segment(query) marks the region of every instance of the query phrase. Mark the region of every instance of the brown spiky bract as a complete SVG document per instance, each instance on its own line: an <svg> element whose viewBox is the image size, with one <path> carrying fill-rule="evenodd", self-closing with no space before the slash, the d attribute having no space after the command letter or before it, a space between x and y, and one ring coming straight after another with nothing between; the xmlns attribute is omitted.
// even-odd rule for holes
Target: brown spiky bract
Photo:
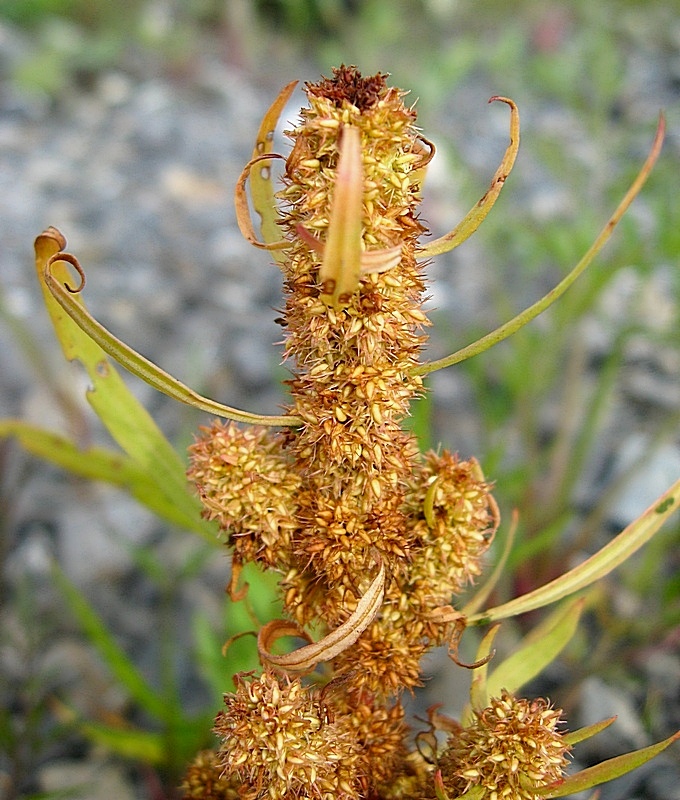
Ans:
<svg viewBox="0 0 680 800"><path fill-rule="evenodd" d="M415 373L428 321L422 309L424 286L416 239L425 231L417 215L424 165L431 154L415 127L415 110L404 105L404 93L388 86L382 73L365 79L354 67L344 67L318 83L305 86L310 107L303 109L299 125L287 133L293 143L282 180L280 225L288 242L282 266L285 294L285 358L291 369L291 411L302 423L282 433L218 423L204 430L192 448L190 478L195 482L209 518L219 520L237 564L254 561L280 572L284 610L300 627L312 623L320 632L336 630L354 613L381 563L387 576L382 606L355 643L334 657L328 692L265 670L261 677L241 676L215 726L222 743L218 757L226 776L239 782L241 796L249 800L307 797L392 799L424 796L430 768L408 745L399 693L420 684L420 661L425 651L451 637L451 619L433 612L455 602L455 597L477 575L498 523L496 507L478 464L446 453L421 455L414 437L402 426L411 401L423 392L421 378ZM322 256L299 231L303 228L322 244L328 236L343 129L349 126L359 132L363 181L361 250L367 252L400 248L401 259L387 271L363 271L354 292L338 308L325 301L319 278Z"/></svg>

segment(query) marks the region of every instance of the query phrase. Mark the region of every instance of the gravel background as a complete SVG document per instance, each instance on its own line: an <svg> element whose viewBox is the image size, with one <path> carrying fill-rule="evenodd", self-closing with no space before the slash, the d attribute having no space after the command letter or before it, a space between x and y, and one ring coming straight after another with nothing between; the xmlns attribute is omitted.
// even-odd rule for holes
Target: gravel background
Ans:
<svg viewBox="0 0 680 800"><path fill-rule="evenodd" d="M245 244L234 224L232 192L263 113L282 84L293 78L317 79L317 67L283 56L266 75L251 63L206 49L182 74L111 68L54 99L21 93L9 78L30 43L8 26L0 27L0 269L4 314L0 322L0 416L14 416L68 432L77 423L87 440L108 443L86 408L81 419L65 419L54 397L54 381L78 399L85 384L78 368L65 365L56 347L32 272L32 240L48 224L60 228L88 274L85 299L95 316L122 338L193 388L231 405L274 414L283 400L275 308L280 305L280 278L266 256ZM41 733L31 732L27 711L55 692L91 714L125 713L125 699L57 601L49 573L52 556L88 596L144 670L154 675L159 657L153 635L163 594L138 567L128 545L151 545L173 577L197 544L163 526L120 493L76 480L21 453L17 446L2 447L2 648L0 652L0 704L11 712L12 724L40 742L33 753L26 744L20 759L27 770L18 797L86 781L91 798L154 797L154 786L72 735L49 740L55 721L47 714ZM440 151L429 179L424 215L440 233L463 215L471 200L458 196L451 165L458 159L472 170L472 200L482 192L506 144L507 112L485 106L486 97L504 91L483 74L473 74L422 114ZM572 726L617 713L616 731L597 737L597 750L579 756L597 758L649 743L680 727L680 662L678 637L672 631L662 647L640 653L622 688L593 675L569 693ZM588 510L604 488L649 446L655 424L680 410L680 348L654 348L642 336L627 354L625 380L613 403L612 416L574 501ZM595 141L576 113L537 96L523 97L525 141L511 195L530 229L555 216L589 211L545 169L530 142L552 136L578 169L592 169L595 188L608 180L607 139ZM500 273L480 236L432 267L432 306L440 323L430 344L434 356L450 351L450 340L473 322L497 323L485 300ZM680 28L676 23L674 58L662 59L642 43L629 57L630 73L618 113L626 125L649 121L631 152L614 154L640 163L651 138L652 121L662 105L676 123L680 69ZM643 286L635 272L622 270L583 329L589 363L594 367L611 346L620 311L630 296L646 292L647 327L677 325L678 311L671 298L678 259L656 264ZM199 708L208 699L190 659L190 619L199 607L217 621L227 565L222 553L207 558L198 581L179 581L174 614L185 645L179 653L180 680L189 707ZM466 456L480 451L480 423L465 376L449 369L433 378L435 438ZM680 475L680 439L666 435L603 527L626 524ZM678 747L668 757L602 790L603 799L680 799ZM173 441L182 448L205 418L134 382L132 386ZM420 704L459 691L450 678L438 675ZM654 232L649 202L642 197L633 211L640 235ZM671 124L663 169L678 169L679 129ZM555 668L538 689L545 692L570 681L569 665ZM525 291L530 301L570 265L561 263ZM636 599L621 592L615 599L619 608L635 615ZM31 340L39 345L43 364L26 357ZM12 785L0 756L0 792ZM596 209L592 218L604 221L607 212ZM656 704L650 734L650 696ZM432 656L433 671L443 659Z"/></svg>

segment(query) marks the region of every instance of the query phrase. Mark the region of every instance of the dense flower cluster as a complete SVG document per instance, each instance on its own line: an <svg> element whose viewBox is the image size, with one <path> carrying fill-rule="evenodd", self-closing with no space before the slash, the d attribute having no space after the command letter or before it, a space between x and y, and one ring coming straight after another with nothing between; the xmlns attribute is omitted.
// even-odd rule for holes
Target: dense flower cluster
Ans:
<svg viewBox="0 0 680 800"><path fill-rule="evenodd" d="M457 736L452 738L440 761L444 784L451 797L456 797L472 787L483 788L483 793L475 796L482 800L538 800L542 796L539 789L559 780L567 763L566 754L569 749L557 727L560 722L561 710L552 708L544 699L526 700L516 698L504 691L501 697L492 699L490 706L477 713L474 722Z"/></svg>
<svg viewBox="0 0 680 800"><path fill-rule="evenodd" d="M427 649L451 639L455 597L478 575L498 524L498 511L477 461L463 461L448 452L420 454L414 437L402 427L411 400L423 391L416 367L428 320L421 307L424 286L417 242L424 230L417 213L424 168L433 151L415 129L415 113L381 74L365 79L353 68L341 68L330 78L306 87L309 104L290 137L294 143L284 173L279 224L284 234L285 354L291 369L291 412L301 423L284 431L217 423L203 431L192 448L190 474L203 500L206 516L218 520L233 551L234 563L255 562L280 573L284 608L291 621L329 634L351 623L374 580L377 562L385 575L378 612L363 620L350 645L333 651L331 681L324 688L275 673L269 663L260 677L240 675L215 724L221 744L216 760L229 787L236 781L244 800L310 798L379 798L426 797L432 769L408 741L400 692L420 684L420 660ZM339 167L354 142L360 143L360 256L363 265L351 290L335 298L335 278L320 278L338 219L343 214ZM516 712L540 749L534 760L520 750L488 750L497 776L504 765L493 760L501 751L511 772L515 763L545 772L542 738L535 727L543 720L551 731L552 717L541 709L519 705L504 709L508 721ZM485 782L489 768L466 763L463 774L448 769L457 791L471 784L472 769ZM459 741L468 747L493 710ZM453 764L456 744L445 757Z"/></svg>
<svg viewBox="0 0 680 800"><path fill-rule="evenodd" d="M238 777L242 787L241 796L246 800L268 797L274 800L300 796L329 797L345 800L359 797L359 770L358 746L352 733L350 719L331 710L318 690L306 690L298 680L280 680L270 672L264 672L260 678L254 679L238 675L236 692L225 696L226 709L216 718L216 731L223 741L219 754L219 760L225 775Z"/></svg>

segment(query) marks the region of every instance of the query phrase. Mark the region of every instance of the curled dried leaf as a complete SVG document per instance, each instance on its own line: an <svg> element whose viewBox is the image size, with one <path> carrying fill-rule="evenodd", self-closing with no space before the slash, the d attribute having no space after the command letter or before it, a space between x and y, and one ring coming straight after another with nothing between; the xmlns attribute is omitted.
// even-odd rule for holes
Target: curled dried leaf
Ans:
<svg viewBox="0 0 680 800"><path fill-rule="evenodd" d="M252 169L255 165L275 159L284 159L280 154L268 153L253 158L245 165L237 182L234 197L237 223L241 233L248 242L258 248L268 250L278 250L283 249L290 245L289 241L284 239L268 242L262 242L257 237L253 224L249 206L246 185Z"/></svg>
<svg viewBox="0 0 680 800"><path fill-rule="evenodd" d="M275 640L283 636L295 636L310 639L296 624L282 620L274 620L263 627L258 634L258 651L263 664L294 672L306 672L312 670L317 664L331 660L355 643L364 630L371 624L382 604L384 596L385 574L385 566L381 559L378 572L352 614L344 623L317 642L312 642L284 655L271 654L271 646Z"/></svg>

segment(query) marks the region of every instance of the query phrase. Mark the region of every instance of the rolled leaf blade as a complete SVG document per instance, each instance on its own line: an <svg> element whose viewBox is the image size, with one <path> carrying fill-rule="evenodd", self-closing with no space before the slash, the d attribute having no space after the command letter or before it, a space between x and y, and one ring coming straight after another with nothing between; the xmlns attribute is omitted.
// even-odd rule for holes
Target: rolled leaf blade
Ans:
<svg viewBox="0 0 680 800"><path fill-rule="evenodd" d="M346 125L343 129L327 238L319 274L322 301L336 309L346 306L359 286L362 251L361 244L363 205L363 175L360 132L355 126Z"/></svg>

